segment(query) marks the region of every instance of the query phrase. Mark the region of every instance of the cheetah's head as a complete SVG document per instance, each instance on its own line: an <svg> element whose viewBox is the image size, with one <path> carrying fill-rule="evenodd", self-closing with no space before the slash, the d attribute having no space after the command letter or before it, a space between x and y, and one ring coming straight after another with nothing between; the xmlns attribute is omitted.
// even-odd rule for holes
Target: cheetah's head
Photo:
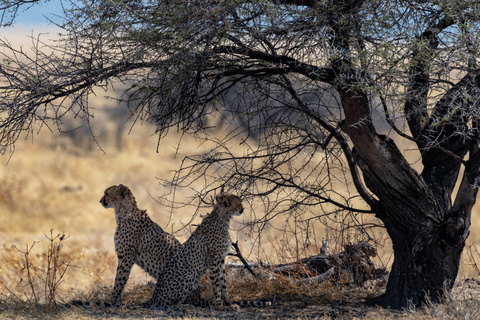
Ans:
<svg viewBox="0 0 480 320"><path fill-rule="evenodd" d="M119 208L121 205L126 206L132 205L129 202L135 201L132 193L129 188L121 184L119 185L115 185L108 187L105 191L103 196L100 201L104 208Z"/></svg>
<svg viewBox="0 0 480 320"><path fill-rule="evenodd" d="M225 214L230 216L235 215L237 216L242 214L244 210L242 203L242 201L238 196L230 194L223 194L216 197L217 206L221 207L220 208Z"/></svg>

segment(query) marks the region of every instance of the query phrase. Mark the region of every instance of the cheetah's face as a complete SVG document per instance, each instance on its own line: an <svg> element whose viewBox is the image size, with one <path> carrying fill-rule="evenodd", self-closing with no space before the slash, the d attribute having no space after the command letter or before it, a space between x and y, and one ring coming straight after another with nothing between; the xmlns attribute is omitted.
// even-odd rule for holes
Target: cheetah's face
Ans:
<svg viewBox="0 0 480 320"><path fill-rule="evenodd" d="M128 190L128 188L120 184L119 186L115 185L110 187L105 190L104 195L100 200L100 202L104 208L113 208L117 207L118 204L123 201Z"/></svg>
<svg viewBox="0 0 480 320"><path fill-rule="evenodd" d="M244 210L242 203L242 200L237 196L231 194L227 194L225 195L221 195L216 197L217 203L225 214L230 215L235 215L237 216L242 214Z"/></svg>

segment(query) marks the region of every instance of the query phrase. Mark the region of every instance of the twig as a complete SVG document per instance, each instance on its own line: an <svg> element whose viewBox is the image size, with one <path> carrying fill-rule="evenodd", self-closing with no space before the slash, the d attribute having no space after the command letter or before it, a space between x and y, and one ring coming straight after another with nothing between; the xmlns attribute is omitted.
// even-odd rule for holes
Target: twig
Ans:
<svg viewBox="0 0 480 320"><path fill-rule="evenodd" d="M234 249L235 249L236 253L237 254L229 253L229 255L230 255L238 257L245 267L252 275L254 278L258 278L257 274L256 274L244 258L239 249L238 245L238 241L236 242L231 244Z"/></svg>
<svg viewBox="0 0 480 320"><path fill-rule="evenodd" d="M321 283L329 279L335 272L335 267L331 267L330 269L323 273L317 276L296 280L293 281L296 283L305 283L303 284Z"/></svg>
<svg viewBox="0 0 480 320"><path fill-rule="evenodd" d="M19 301L22 302L23 300L14 293L2 280L0 280L0 284L4 286L7 291L15 298Z"/></svg>

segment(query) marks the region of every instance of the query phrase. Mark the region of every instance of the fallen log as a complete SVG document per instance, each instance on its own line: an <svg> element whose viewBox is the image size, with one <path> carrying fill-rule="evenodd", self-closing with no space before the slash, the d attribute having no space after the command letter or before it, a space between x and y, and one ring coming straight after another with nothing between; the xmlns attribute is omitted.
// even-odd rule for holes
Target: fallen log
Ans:
<svg viewBox="0 0 480 320"><path fill-rule="evenodd" d="M256 278L273 278L278 275L282 275L292 277L301 282L308 283L319 283L331 278L358 285L363 285L366 281L379 279L386 276L388 273L385 268L376 268L371 258L376 255L376 250L372 245L367 242L362 242L354 244L348 244L344 246L344 250L335 254L328 254L327 241L323 241L320 254L305 258L293 263L273 265L261 262L259 263L248 263L242 256L236 242L233 246L237 253L232 255L239 257L242 263L234 264L226 264L230 268L244 268Z"/></svg>
<svg viewBox="0 0 480 320"><path fill-rule="evenodd" d="M296 279L292 280L296 283L300 283L309 284L317 283L318 284L330 279L335 273L335 267L332 267L324 273L316 276L306 278Z"/></svg>

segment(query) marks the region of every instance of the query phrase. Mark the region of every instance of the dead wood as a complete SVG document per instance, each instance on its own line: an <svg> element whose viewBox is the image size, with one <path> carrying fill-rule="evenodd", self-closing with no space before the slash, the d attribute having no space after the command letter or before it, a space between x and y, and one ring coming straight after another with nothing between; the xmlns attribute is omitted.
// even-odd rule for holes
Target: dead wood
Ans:
<svg viewBox="0 0 480 320"><path fill-rule="evenodd" d="M319 283L331 278L348 283L353 283L360 286L369 280L373 280L385 277L388 273L385 268L376 268L371 258L377 254L376 250L372 245L367 242L363 242L345 245L343 251L333 254L328 254L327 243L323 242L322 248L320 254L308 257L294 263L273 265L261 262L259 263L249 263L243 258L237 244L233 245L237 253L232 255L239 257L242 263L240 264L227 264L231 268L244 268L256 278L274 278L275 276L282 275L296 278L295 282L315 283Z"/></svg>

